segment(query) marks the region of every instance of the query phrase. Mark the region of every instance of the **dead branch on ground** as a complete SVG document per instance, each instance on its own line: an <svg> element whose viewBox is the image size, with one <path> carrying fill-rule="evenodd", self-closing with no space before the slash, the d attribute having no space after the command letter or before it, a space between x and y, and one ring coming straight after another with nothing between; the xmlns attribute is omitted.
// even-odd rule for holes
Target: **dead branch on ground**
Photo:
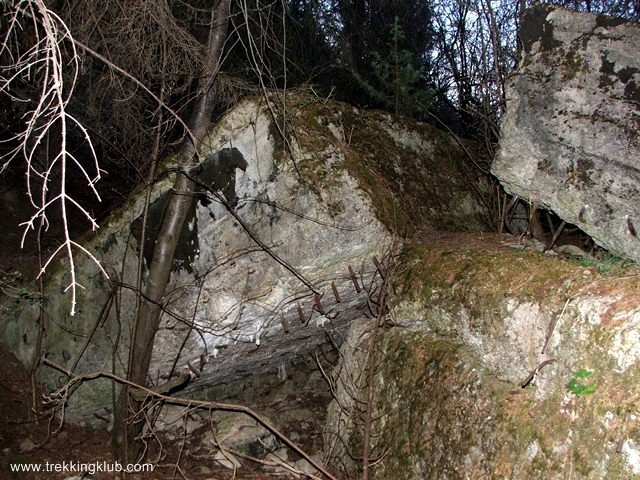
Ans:
<svg viewBox="0 0 640 480"><path fill-rule="evenodd" d="M131 388L146 395L146 403L152 400L160 401L165 404L182 406L192 409L197 409L209 411L217 410L242 413L251 417L290 448L307 461L327 478L331 480L338 480L325 467L317 462L289 438L272 425L264 418L256 412L248 407L241 405L168 396L145 386L141 386L109 372L97 372L81 374L76 374L53 362L48 359L43 359L43 364L55 369L65 374L69 379L64 385L45 396L45 402L52 405L59 406L66 404L70 396L82 383L100 378L106 378Z"/></svg>

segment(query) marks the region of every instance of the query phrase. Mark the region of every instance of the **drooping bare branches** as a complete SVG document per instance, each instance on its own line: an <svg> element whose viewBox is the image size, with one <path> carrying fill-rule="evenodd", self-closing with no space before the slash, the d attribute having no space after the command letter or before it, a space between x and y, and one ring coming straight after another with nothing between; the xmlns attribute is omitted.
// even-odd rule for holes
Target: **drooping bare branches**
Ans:
<svg viewBox="0 0 640 480"><path fill-rule="evenodd" d="M175 116L167 116L159 127L156 118L159 107L157 101L139 88L141 83L157 97L162 97L175 112L182 114L196 94L189 90L200 73L206 60L206 47L189 29L202 21L200 12L182 5L179 11L186 11L181 20L176 16L170 0L139 0L124 2L113 0L86 0L72 1L62 0L60 4L60 15L73 25L72 33L79 42L90 47L97 55L88 55L83 58L84 73L74 106L91 126L99 141L109 169L119 173L129 188L123 188L124 194L147 174L151 162L148 152L152 150L157 128L161 128L163 143L160 150L164 152L172 142L179 144L184 128L175 128ZM109 64L114 65L136 78L137 83L115 71Z"/></svg>
<svg viewBox="0 0 640 480"><path fill-rule="evenodd" d="M100 199L94 184L100 179L100 170L92 143L87 130L69 111L68 106L76 84L80 67L78 54L71 39L71 33L60 17L46 6L43 0L25 0L9 3L5 14L7 21L0 46L0 93L9 96L13 102L25 106L21 126L8 141L12 146L2 158L2 171L14 160L26 162L27 195L36 212L24 223L23 246L27 234L36 228L36 222L48 223L47 215L58 206L63 228L63 242L42 265L41 274L60 252L66 252L71 279L67 289L71 291L71 316L75 313L77 287L75 250L81 251L99 265L98 260L87 250L70 237L70 209L77 209L93 228L98 228L94 218L71 194L68 179L71 174L83 176L95 198ZM75 129L84 139L91 161L87 162L69 149L68 137ZM25 93L35 92L34 97Z"/></svg>

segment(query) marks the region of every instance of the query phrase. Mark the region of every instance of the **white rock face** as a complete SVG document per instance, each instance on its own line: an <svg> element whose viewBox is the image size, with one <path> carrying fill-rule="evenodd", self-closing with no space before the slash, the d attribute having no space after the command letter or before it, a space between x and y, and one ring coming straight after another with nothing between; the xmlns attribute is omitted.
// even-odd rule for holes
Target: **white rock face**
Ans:
<svg viewBox="0 0 640 480"><path fill-rule="evenodd" d="M507 109L501 124L500 148L491 170L509 192L551 209L569 223L577 225L599 244L614 253L640 261L640 118L640 62L637 52L640 36L639 24L592 14L579 14L546 6L528 9L523 18L522 33L524 52L519 68L509 79L506 92Z"/></svg>
<svg viewBox="0 0 640 480"><path fill-rule="evenodd" d="M226 148L238 148L248 163L246 171L237 170L235 212L244 225L217 201L197 208L197 222L201 245L191 273L183 269L172 277L172 288L178 293L169 306L177 312L193 312L191 317L195 330L189 336L180 356L179 365L208 363L204 372L208 382L228 381L239 370L253 371L258 365L267 370L274 370L294 351L312 351L323 343L324 332L338 329L366 304L366 296L356 292L348 270L349 265L368 283L372 278L375 267L371 259L373 255L382 256L389 243L390 236L385 227L377 220L369 199L358 187L356 180L339 166L345 161L340 152L331 150L328 160L334 167L331 190L317 194L301 186L293 163L274 161L274 140L270 133L271 120L254 102L248 102L234 110L210 136L211 152ZM188 331L182 319L167 318L156 340L152 369L160 374L169 372L176 356L177 343L183 341ZM287 269L256 243L256 237L292 269ZM327 207L333 199L339 199L343 207L338 213ZM323 312L319 312L309 285L320 295ZM248 351L252 352L250 362L243 367L238 364ZM338 289L340 302L336 301L331 285L332 280ZM304 326L299 317L298 304L303 311ZM234 367L220 368L228 362L234 362ZM320 164L317 168L329 168L333 166Z"/></svg>
<svg viewBox="0 0 640 480"><path fill-rule="evenodd" d="M285 145L264 102L250 99L236 107L211 130L203 159L223 151L241 154L224 185L213 185L223 195L234 193L231 210L210 194L208 201L198 201L179 246L182 268L172 273L160 330L155 338L149 385L163 384L172 372L187 369L193 373L190 390L200 390L263 373L285 372L289 365L302 361L314 363L314 354L340 345L351 321L369 315L368 294L380 282L372 257L382 260L397 233L428 223L437 228L480 228L482 215L467 176L455 174L468 159L455 139L433 127L375 112L363 112L346 105L304 97L296 101L291 95L286 115L291 128ZM77 315L69 317L69 299L63 288L70 283L64 266L47 281L47 301L42 349L48 359L75 372L110 371L125 376L136 302L135 293L141 228L137 221L144 209L145 194L141 192L110 218L84 246L99 258L111 278L108 282L92 262L79 259L76 274L85 289L79 291ZM39 303L27 299L5 311L5 321L0 322L0 337L30 366L39 335ZM95 411L108 418L113 386L106 378L76 391L66 412L68 420L96 422ZM155 184L152 199L160 216L163 210L161 202L174 184L171 174ZM42 378L48 388L56 388L67 380L57 371L46 368ZM145 257L154 243L152 237L145 242ZM171 168L170 158L162 168Z"/></svg>

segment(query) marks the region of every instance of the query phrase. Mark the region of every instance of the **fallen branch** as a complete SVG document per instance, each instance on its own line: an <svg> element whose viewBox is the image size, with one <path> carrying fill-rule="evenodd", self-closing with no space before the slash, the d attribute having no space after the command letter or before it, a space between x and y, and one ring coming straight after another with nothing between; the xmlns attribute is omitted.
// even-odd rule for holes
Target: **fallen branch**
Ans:
<svg viewBox="0 0 640 480"><path fill-rule="evenodd" d="M325 467L321 465L299 447L290 439L273 426L265 419L248 407L235 404L205 401L178 397L171 397L155 391L150 388L139 385L111 373L102 371L84 374L75 374L45 357L42 363L69 376L69 382L62 387L52 392L46 399L52 403L54 397L64 397L66 392L86 381L102 378L111 379L123 385L127 385L147 394L147 398L154 398L162 401L167 404L184 406L194 408L244 413L251 417L306 460L321 473L330 480L337 480L337 478L327 471Z"/></svg>
<svg viewBox="0 0 640 480"><path fill-rule="evenodd" d="M554 362L555 361L554 359L550 359L542 362L535 368L533 369L527 377L521 384L521 388L526 388L531 382L540 370L545 366Z"/></svg>

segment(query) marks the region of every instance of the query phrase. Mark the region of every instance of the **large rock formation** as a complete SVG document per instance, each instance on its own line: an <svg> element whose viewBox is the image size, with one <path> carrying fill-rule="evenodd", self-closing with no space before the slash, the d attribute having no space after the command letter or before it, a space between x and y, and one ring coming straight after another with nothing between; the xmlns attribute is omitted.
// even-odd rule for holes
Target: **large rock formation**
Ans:
<svg viewBox="0 0 640 480"><path fill-rule="evenodd" d="M547 6L539 6L524 12L521 35L523 56L517 71L510 76L506 87L507 109L501 124L500 151L491 169L509 192L551 209L569 223L577 225L600 245L614 253L640 261L640 59L638 55L640 40L640 26L634 23L594 14L579 14Z"/></svg>
<svg viewBox="0 0 640 480"><path fill-rule="evenodd" d="M640 357L640 311L638 267L601 265L574 262L525 251L507 251L504 238L482 235L452 236L429 234L406 251L394 281L388 322L397 328L378 333L375 356L371 353L373 322L354 324L342 349L341 363L333 370L336 398L330 408L325 434L327 451L338 452L335 467L356 477L363 452L363 437L372 439L368 458L375 464L370 477L382 479L455 478L527 479L600 478L640 479L640 447L638 440ZM640 73L637 53L640 31L636 24L595 15L580 14L543 6L526 11L521 36L525 53L519 69L509 80L500 152L492 168L509 192L552 209L568 222L579 225L601 245L618 254L640 260L640 155L639 130ZM372 389L353 393L364 374L365 357L374 358L378 373Z"/></svg>
<svg viewBox="0 0 640 480"><path fill-rule="evenodd" d="M430 126L301 95L289 95L285 112L255 100L244 102L222 120L210 134L207 158L197 176L222 193L230 208L200 193L181 241L167 298L161 331L157 334L150 374L157 384L173 372L185 368L194 373L190 390L203 390L256 374L277 373L286 378L288 369L298 361L315 363L311 354L338 346L351 321L369 314L369 293L377 281L374 256L382 261L394 236L403 235L416 224L455 229L479 229L482 225L481 210L468 183L478 180L451 172L466 172L469 160L458 140ZM79 281L85 288L79 292L77 315L69 317L69 297L62 286L69 284L64 266L48 279L43 317L34 298L12 306L2 325L2 338L27 364L33 357L40 331L44 333L41 347L47 359L77 373L103 371L124 375L135 302L134 293L144 196L140 193L101 227L98 235L84 243L111 276L109 284L89 259L78 262ZM113 400L110 380L95 380L72 395L68 418L100 424ZM155 186L148 229L151 234L162 215L166 193L173 183L168 176ZM43 379L49 389L67 381L59 372L46 368ZM153 247L153 237L144 240L147 254ZM282 129L289 138L287 143L282 142ZM275 124L272 114L281 115Z"/></svg>
<svg viewBox="0 0 640 480"><path fill-rule="evenodd" d="M509 247L515 240L481 233L482 213L469 185L477 182L459 141L429 126L304 95L292 95L284 111L250 100L239 106L212 131L200 178L220 191L232 210L201 195L183 237L152 362L152 379L160 384L174 366L194 372L186 393L206 399L254 406L287 434L320 446L319 432L324 421L322 457L333 457L332 467L346 478L359 477L367 429L370 442L371 479L461 478L639 478L638 426L640 390L640 277L637 270L606 271L608 265L588 265ZM76 317L70 317L64 269L49 277L43 317L36 301L26 298L3 309L2 337L25 362L32 358L39 330L45 332L42 348L48 358L76 372L108 370L122 375L135 300L132 289L140 244L153 247L153 239L140 237L143 195L137 195L86 244L119 283L108 284L90 261L78 267L85 288ZM527 119L531 106L565 94L555 92L585 73L575 55L559 69L567 78L561 82L551 70L541 70L551 83L535 96L512 94L501 154L494 167L506 183L518 169L529 173L534 182L559 182L552 172L567 176L552 193L566 200L565 183L584 204L567 220L592 226L614 225L620 235L630 236L638 206L629 204L622 222L613 212L613 199L631 194L632 183L618 184L613 172L625 169L619 158L614 166L585 168L578 153L591 145L587 158L594 163L597 141L556 124L552 114ZM185 408L163 407L155 430L185 439L215 450L220 443L235 450L279 447L269 433L245 417L223 418L220 412L185 415ZM93 380L80 386L70 400L72 418L104 426L112 396L112 382ZM554 24L567 13L542 9L530 13L524 37L526 50L552 62L558 43L535 35L535 26L556 36L564 30ZM617 81L632 85L636 73L605 67L603 87L622 95ZM164 197L172 182L169 178L155 186L150 227L162 214ZM520 159L544 152L549 164L505 167L509 151ZM533 134L556 125L570 141L545 143ZM596 29L631 28L605 18L577 15ZM395 239L417 230L402 255L388 255ZM566 104L578 130L591 125L591 119L578 116L575 98ZM42 378L51 389L68 379L49 369ZM522 195L527 182L514 180L506 185ZM388 301L381 300L381 272L384 276ZM597 180L606 183L600 194L591 190ZM614 118L606 102L597 111ZM319 400L331 403L327 420ZM263 249L257 238L278 257L280 264ZM476 233L452 234L442 230L470 230ZM540 203L543 186L530 198ZM235 466L226 454L217 462ZM521 141L512 133L519 127L524 133ZM525 74L513 78L513 84L526 80ZM526 118L520 125L514 111Z"/></svg>
<svg viewBox="0 0 640 480"><path fill-rule="evenodd" d="M379 333L376 362L378 369L371 419L373 478L398 480L459 478L514 479L636 479L640 477L640 445L638 441L640 358L640 307L638 270L596 268L530 251L507 249L503 238L492 235L431 235L407 250L395 280L389 316L396 328ZM373 324L356 323L344 345L340 365L333 371L336 395L325 431L326 451L337 452L336 468L357 472L362 452L362 438L365 427L367 390L354 399L363 371ZM455 243L464 243L467 248L455 248Z"/></svg>

